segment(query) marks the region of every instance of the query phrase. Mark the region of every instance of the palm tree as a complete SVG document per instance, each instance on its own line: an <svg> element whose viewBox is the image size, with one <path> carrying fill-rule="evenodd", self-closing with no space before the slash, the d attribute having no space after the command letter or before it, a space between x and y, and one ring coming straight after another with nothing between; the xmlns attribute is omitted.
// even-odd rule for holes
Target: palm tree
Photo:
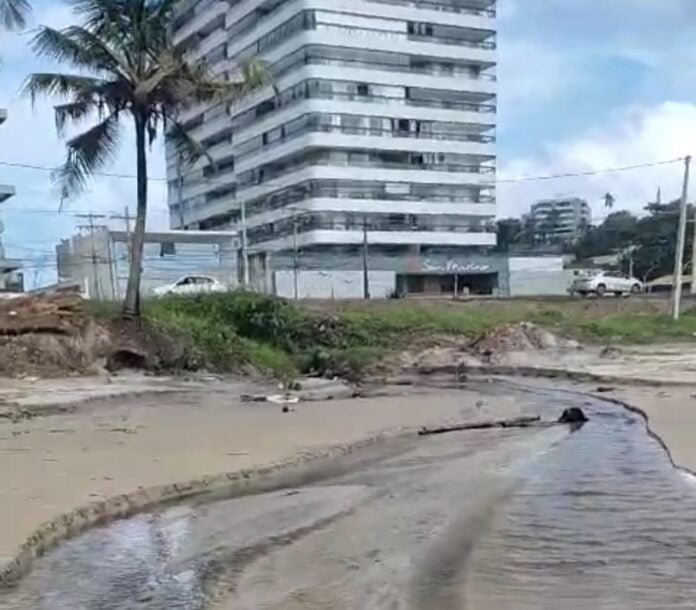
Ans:
<svg viewBox="0 0 696 610"><path fill-rule="evenodd" d="M27 80L24 91L34 100L37 95L60 96L66 101L54 107L57 132L62 136L67 125L79 125L90 119L97 123L67 141L67 160L57 173L65 197L80 193L90 175L103 169L114 157L120 144L122 119L132 120L135 130L137 198L137 212L131 247L131 261L123 314L132 318L140 315L140 280L147 207L147 149L163 130L184 160L190 164L206 152L194 141L177 118L181 111L197 103L226 102L239 98L265 81L265 72L258 63L252 62L240 68L232 82L214 79L202 62L193 62L171 45L168 36L175 0L72 0L76 13L84 19L83 23L60 30L42 26L32 42L38 56L68 63L76 70L76 74L34 73Z"/></svg>
<svg viewBox="0 0 696 610"><path fill-rule="evenodd" d="M31 9L29 2L26 0L0 0L0 22L5 30L11 30L24 29L26 25L26 18Z"/></svg>

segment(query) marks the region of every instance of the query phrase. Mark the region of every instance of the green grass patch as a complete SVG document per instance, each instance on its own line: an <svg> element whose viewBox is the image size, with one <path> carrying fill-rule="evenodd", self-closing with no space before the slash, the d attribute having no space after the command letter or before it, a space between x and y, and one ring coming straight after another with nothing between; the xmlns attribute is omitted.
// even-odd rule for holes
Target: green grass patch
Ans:
<svg viewBox="0 0 696 610"><path fill-rule="evenodd" d="M356 377L390 353L445 336L471 339L501 324L529 321L561 334L590 342L615 343L646 343L670 340L693 339L696 335L696 314L686 314L676 324L668 316L651 313L616 313L604 315L594 307L581 308L574 304L541 304L513 301L493 301L476 304L397 302L356 303L337 308L311 309L277 298L246 292L154 299L146 302L144 312L146 320L173 336L181 336L190 347L193 361L219 371L236 371L248 364L263 372L288 381L302 371ZM118 306L95 303L90 305L95 314L103 318L118 316Z"/></svg>
<svg viewBox="0 0 696 610"><path fill-rule="evenodd" d="M590 320L575 320L570 330L584 339L594 341L629 343L649 343L667 340L678 340L693 339L696 335L696 315L684 315L680 320L675 322L669 316L649 314L618 315Z"/></svg>

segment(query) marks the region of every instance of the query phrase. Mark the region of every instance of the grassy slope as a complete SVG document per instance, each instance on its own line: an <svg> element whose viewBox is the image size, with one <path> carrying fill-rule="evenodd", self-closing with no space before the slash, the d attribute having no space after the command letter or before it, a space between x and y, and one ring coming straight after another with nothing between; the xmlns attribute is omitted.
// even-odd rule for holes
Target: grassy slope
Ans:
<svg viewBox="0 0 696 610"><path fill-rule="evenodd" d="M554 331L586 341L608 343L646 343L667 340L693 339L696 334L696 314L688 313L676 324L663 313L663 304L642 300L569 301L497 301L468 303L395 301L306 307L251 293L237 292L184 298L168 298L149 301L145 309L146 319L166 332L181 336L192 346L197 360L219 370L236 370L244 363L282 378L291 378L298 373L310 370L349 374L395 350L407 348L415 342L434 336L451 336L474 337L491 328L504 323L531 321Z"/></svg>

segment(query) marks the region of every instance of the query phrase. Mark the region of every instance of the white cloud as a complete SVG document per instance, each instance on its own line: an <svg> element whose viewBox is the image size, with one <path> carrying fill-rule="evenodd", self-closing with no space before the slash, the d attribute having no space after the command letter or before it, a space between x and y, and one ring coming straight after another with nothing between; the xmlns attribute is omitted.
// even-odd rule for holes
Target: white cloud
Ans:
<svg viewBox="0 0 696 610"><path fill-rule="evenodd" d="M537 156L516 158L502 164L499 178L503 180L529 176L542 176L584 172L594 172L606 169L669 160L693 153L696 140L696 104L666 102L658 106L627 109L612 122L569 140L548 145ZM684 164L677 163L622 172L544 181L521 182L510 184L501 183L498 190L499 216L518 215L525 212L536 199L559 196L578 195L589 200L595 211L595 217L604 215L601 200L605 193L610 192L616 197L616 208L639 212L647 202L654 200L657 188L661 187L665 200L679 197Z"/></svg>
<svg viewBox="0 0 696 610"><path fill-rule="evenodd" d="M538 41L530 40L501 40L499 47L498 79L499 83L499 100L502 123L509 124L532 106L539 106L549 103L573 81L577 79L576 73L568 68L572 60L557 49Z"/></svg>

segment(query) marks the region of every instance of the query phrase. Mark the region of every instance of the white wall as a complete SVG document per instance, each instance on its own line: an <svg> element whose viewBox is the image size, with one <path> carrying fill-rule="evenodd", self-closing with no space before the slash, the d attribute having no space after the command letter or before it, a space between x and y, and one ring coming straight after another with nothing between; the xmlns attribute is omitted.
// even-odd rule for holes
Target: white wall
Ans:
<svg viewBox="0 0 696 610"><path fill-rule="evenodd" d="M509 275L509 296L556 296L566 295L573 277L573 271L563 269L563 257L517 257L508 259Z"/></svg>
<svg viewBox="0 0 696 610"><path fill-rule="evenodd" d="M363 271L321 271L299 270L298 275L298 298L346 299L363 297ZM388 271L370 271L368 275L371 298L386 298L396 289L396 273ZM274 271L276 295L286 298L294 298L294 272L290 270Z"/></svg>

